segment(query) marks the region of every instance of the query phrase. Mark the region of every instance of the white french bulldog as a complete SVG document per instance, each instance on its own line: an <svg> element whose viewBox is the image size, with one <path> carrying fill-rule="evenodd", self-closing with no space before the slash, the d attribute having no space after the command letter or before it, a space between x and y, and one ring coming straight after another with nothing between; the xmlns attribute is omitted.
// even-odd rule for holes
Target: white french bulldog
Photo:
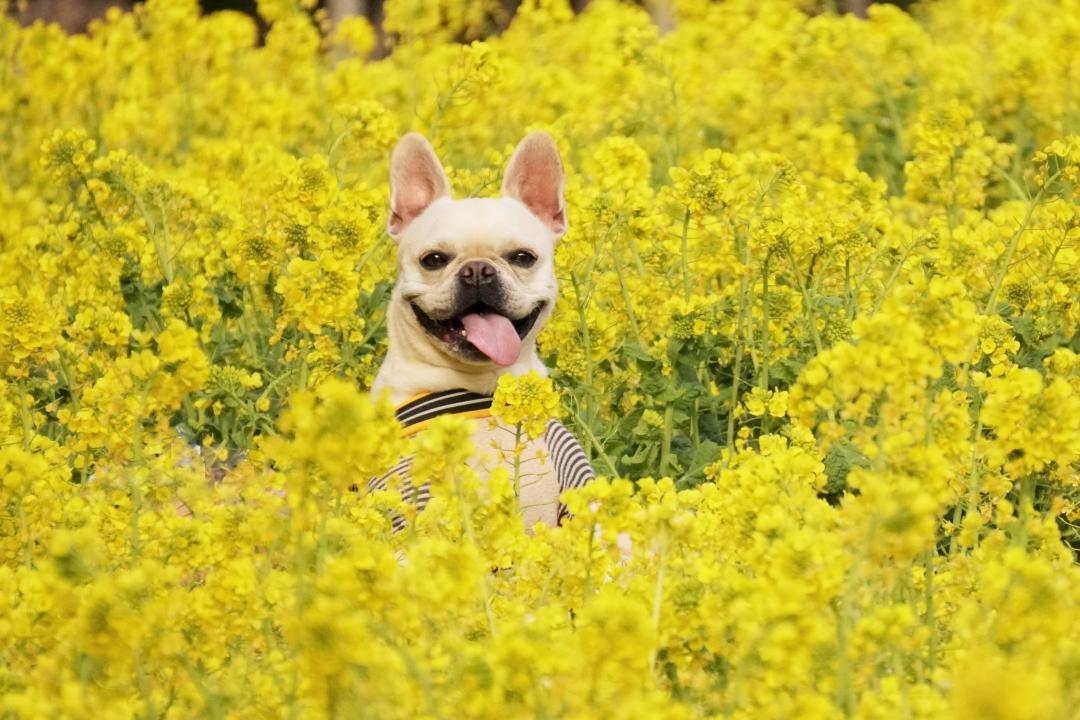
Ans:
<svg viewBox="0 0 1080 720"><path fill-rule="evenodd" d="M372 387L376 396L387 391L407 435L422 429L425 422L445 412L490 419L473 425L471 465L484 479L513 456L522 518L527 528L538 522L555 525L567 514L559 499L563 491L579 487L595 477L586 455L571 433L554 419L548 420L543 437L527 439L523 448L515 431L490 417L491 396L501 374L547 373L535 350L535 338L552 311L558 293L553 264L556 242L567 231L563 168L554 140L543 132L533 132L518 143L505 171L501 198L453 199L445 172L427 139L416 133L405 134L393 152L390 171L391 193L388 232L398 244L399 276L388 307L389 350ZM394 475L403 482L403 494L422 508L428 500L429 484L412 487L410 456L382 476L369 481L371 489L385 488Z"/></svg>
<svg viewBox="0 0 1080 720"><path fill-rule="evenodd" d="M372 388L376 395L386 390L396 405L419 393L453 389L492 394L499 376L507 372L521 375L531 370L547 375L535 349L535 338L552 311L558 293L553 264L556 241L566 232L567 222L563 196L565 182L562 164L554 140L544 132L528 134L515 149L506 169L500 198L452 199L448 178L430 143L420 133L405 134L393 152L390 171L391 193L388 232L398 245L399 277L388 308L389 349Z"/></svg>

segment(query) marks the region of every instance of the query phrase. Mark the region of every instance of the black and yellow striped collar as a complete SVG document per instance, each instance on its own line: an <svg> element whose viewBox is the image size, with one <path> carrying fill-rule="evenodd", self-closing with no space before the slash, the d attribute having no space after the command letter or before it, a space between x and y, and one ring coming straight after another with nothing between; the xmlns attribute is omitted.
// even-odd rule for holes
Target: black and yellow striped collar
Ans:
<svg viewBox="0 0 1080 720"><path fill-rule="evenodd" d="M472 417L489 417L493 396L457 389L422 394L415 396L398 407L395 412L397 418L403 427L403 436L409 436L421 430L427 422L438 416L450 413Z"/></svg>

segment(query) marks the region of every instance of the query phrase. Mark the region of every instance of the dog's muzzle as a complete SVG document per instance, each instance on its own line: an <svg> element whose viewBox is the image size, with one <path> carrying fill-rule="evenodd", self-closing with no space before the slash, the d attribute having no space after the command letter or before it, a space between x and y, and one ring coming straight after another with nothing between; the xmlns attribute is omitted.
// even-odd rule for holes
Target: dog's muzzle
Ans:
<svg viewBox="0 0 1080 720"><path fill-rule="evenodd" d="M514 318L501 309L501 305L494 305L478 300L471 303L459 303L460 310L445 319L437 319L427 314L414 301L410 305L420 326L452 353L464 359L476 362L492 362L501 366L511 366L520 355L524 338L532 331L546 303L542 300L525 316ZM473 293L461 292L458 299L473 294L478 297L484 294L476 288Z"/></svg>

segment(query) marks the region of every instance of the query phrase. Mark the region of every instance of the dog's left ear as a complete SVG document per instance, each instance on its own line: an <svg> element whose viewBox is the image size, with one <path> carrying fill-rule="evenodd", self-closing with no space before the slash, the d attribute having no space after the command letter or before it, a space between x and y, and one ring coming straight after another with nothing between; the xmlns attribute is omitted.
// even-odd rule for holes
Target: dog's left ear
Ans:
<svg viewBox="0 0 1080 720"><path fill-rule="evenodd" d="M562 236L568 228L564 202L565 176L557 147L551 136L544 132L537 131L529 134L518 144L507 166L502 187L503 196L520 201L552 231L556 239Z"/></svg>
<svg viewBox="0 0 1080 720"><path fill-rule="evenodd" d="M429 141L417 132L410 132L400 139L392 154L390 172L391 195L390 200L390 211L387 226L388 233L396 240L406 226L436 200L451 195L450 185L443 167Z"/></svg>

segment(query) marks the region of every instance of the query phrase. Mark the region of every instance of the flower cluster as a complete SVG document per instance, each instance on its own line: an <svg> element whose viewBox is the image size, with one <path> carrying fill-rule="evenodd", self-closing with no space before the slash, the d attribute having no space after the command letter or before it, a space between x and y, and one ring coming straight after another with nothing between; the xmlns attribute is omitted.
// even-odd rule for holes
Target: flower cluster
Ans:
<svg viewBox="0 0 1080 720"><path fill-rule="evenodd" d="M567 0L525 0L512 17L494 0L386 0L381 34L360 17L332 25L314 0L259 0L262 24L234 12L200 15L196 0L150 0L110 14L77 37L0 12L0 592L0 717L433 717L1066 718L1080 702L1080 96L1080 0L937 0L911 10L874 2L866 19L837 14L825 0L595 0L576 16ZM566 167L569 229L555 249L560 298L537 343L552 377L503 378L491 410L523 445L557 414L577 436L601 479L562 497L570 515L561 526L525 528L518 512L519 462L482 479L469 467L473 419L441 417L410 436L367 391L387 343L385 306L394 280L395 246L385 233L388 154L401 133L419 129L434 141L457 197L496 195L514 142L537 128L557 139ZM374 492L367 483L405 458L433 495L421 513L404 478Z"/></svg>
<svg viewBox="0 0 1080 720"><path fill-rule="evenodd" d="M529 438L537 438L542 435L548 421L557 418L559 405L559 398L550 379L541 377L534 371L519 377L508 374L500 377L494 395L491 411L492 415L511 427L519 426Z"/></svg>

